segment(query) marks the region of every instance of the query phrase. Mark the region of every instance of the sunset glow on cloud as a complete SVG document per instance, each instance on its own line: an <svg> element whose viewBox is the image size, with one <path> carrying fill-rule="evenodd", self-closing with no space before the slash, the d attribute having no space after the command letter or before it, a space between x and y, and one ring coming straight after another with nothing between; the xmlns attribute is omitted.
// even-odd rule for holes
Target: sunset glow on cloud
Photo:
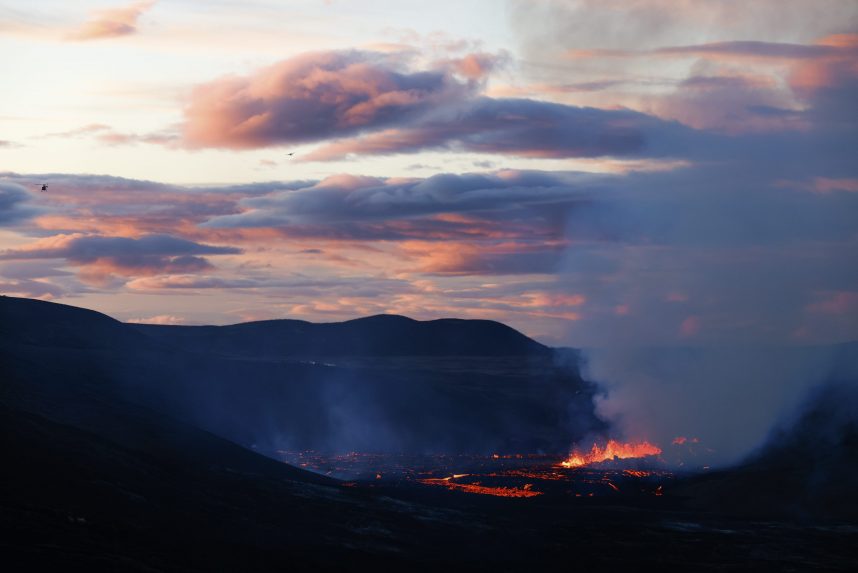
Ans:
<svg viewBox="0 0 858 573"><path fill-rule="evenodd" d="M423 319L450 316L498 319L548 343L568 345L838 342L858 338L858 162L858 115L858 7L850 2L762 1L739 10L739 3L512 0L506 2L438 3L437 14L416 19L417 4L378 1L361 8L311 0L291 3L222 2L205 9L195 2L51 2L53 14L0 0L0 39L5 53L29 54L25 63L9 57L0 66L12 87L0 94L0 291L96 308L121 319L169 324L229 323L261 318L345 319L374 313L399 313Z"/></svg>

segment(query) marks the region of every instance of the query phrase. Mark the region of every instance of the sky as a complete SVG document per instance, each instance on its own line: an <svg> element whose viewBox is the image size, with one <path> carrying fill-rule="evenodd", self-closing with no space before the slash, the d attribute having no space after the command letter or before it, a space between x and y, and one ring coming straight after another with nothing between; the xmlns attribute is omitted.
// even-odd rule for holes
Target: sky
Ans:
<svg viewBox="0 0 858 573"><path fill-rule="evenodd" d="M148 1L0 0L0 267L0 292L92 308L126 321L172 324L226 324L277 317L332 321L391 312L421 319L456 317L500 320L547 344L594 348L658 345L700 347L830 344L858 339L858 7L852 0L546 0L368 1L158 0Z"/></svg>

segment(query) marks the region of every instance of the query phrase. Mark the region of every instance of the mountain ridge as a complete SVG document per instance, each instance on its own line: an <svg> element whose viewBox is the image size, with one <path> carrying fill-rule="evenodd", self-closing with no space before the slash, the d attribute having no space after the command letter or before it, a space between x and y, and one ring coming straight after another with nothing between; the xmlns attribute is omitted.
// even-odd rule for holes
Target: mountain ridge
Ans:
<svg viewBox="0 0 858 573"><path fill-rule="evenodd" d="M31 394L39 405L34 412L51 412L50 418L62 422L87 408L68 408L64 391L87 391L96 399L105 392L186 422L245 446L258 445L261 452L282 449L339 451L398 451L480 453L523 451L566 451L569 443L586 432L603 429L606 424L595 415L592 404L593 386L581 378L576 364L559 360L552 350L497 322L447 319L427 322L396 316L367 317L343 323L318 324L288 321L245 323L234 326L171 327L120 323L102 314L54 303L0 297L0 371L7 378L31 381L7 386L19 394Z"/></svg>
<svg viewBox="0 0 858 573"><path fill-rule="evenodd" d="M283 319L247 322L221 326L205 325L200 326L128 324L135 330L163 343L181 346L186 350L254 356L490 356L549 356L553 350L498 321L451 318L445 318L422 321L401 315L380 314L338 322L315 323L303 320Z"/></svg>

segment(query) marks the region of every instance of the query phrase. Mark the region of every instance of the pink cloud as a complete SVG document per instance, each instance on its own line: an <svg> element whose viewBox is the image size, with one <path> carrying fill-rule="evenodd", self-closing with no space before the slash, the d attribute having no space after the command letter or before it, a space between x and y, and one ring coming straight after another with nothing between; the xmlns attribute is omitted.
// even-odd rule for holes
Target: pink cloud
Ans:
<svg viewBox="0 0 858 573"><path fill-rule="evenodd" d="M0 252L0 260L65 259L69 264L80 267L79 275L84 282L101 285L108 284L116 275L125 277L157 275L167 273L194 273L214 268L204 255L237 254L242 250L232 247L207 245L167 235L148 235L138 238L97 236L78 234L60 235L43 239L17 249L10 249Z"/></svg>
<svg viewBox="0 0 858 573"><path fill-rule="evenodd" d="M414 153L426 149L464 150L482 153L499 153L528 157L551 158L632 155L662 146L661 142L696 136L680 126L627 109L606 109L579 107L529 99L497 99L480 96L486 77L504 58L481 53L441 62L431 69L411 70L403 54L357 51L308 53L276 64L245 77L229 76L196 87L184 112L183 139L185 146L242 149L331 140L320 149L300 155L299 160L337 160L352 154Z"/></svg>
<svg viewBox="0 0 858 573"><path fill-rule="evenodd" d="M51 300L63 296L67 294L63 288L50 281L42 279L35 280L27 279L20 279L8 281L0 280L0 291L6 295L19 296L44 300Z"/></svg>
<svg viewBox="0 0 858 573"><path fill-rule="evenodd" d="M144 12L148 10L155 4L155 0L144 0L146 1L135 2L127 6L120 8L103 10L96 13L95 17L84 23L81 28L66 37L71 40L82 41L110 38L131 35L137 32L138 20Z"/></svg>
<svg viewBox="0 0 858 573"><path fill-rule="evenodd" d="M828 193L837 191L858 192L858 179L852 178L832 178L818 177L813 180L812 190L819 193Z"/></svg>
<svg viewBox="0 0 858 573"><path fill-rule="evenodd" d="M659 117L676 120L697 129L707 129L731 134L806 129L808 123L790 91L785 89L770 75L739 74L728 70L719 73L693 76L679 83L673 93L649 98L649 110Z"/></svg>
<svg viewBox="0 0 858 573"><path fill-rule="evenodd" d="M305 155L304 160L326 161L341 159L353 154L380 154L413 153L428 149L507 154L521 157L548 158L622 156L639 154L648 147L649 140L685 135L678 126L664 123L657 118L625 109L608 110L571 106L527 99L498 99L478 97L446 109L441 109L420 121L330 143Z"/></svg>
<svg viewBox="0 0 858 573"><path fill-rule="evenodd" d="M844 34L825 38L813 44L805 44L751 41L729 41L676 46L670 46L646 50L590 49L577 49L566 51L565 56L569 59L620 58L689 58L689 57L723 61L786 62L805 60L813 60L840 55L854 48L850 35Z"/></svg>
<svg viewBox="0 0 858 573"><path fill-rule="evenodd" d="M471 80L482 80L500 65L503 65L504 61L499 59L497 55L485 53L473 53L456 60L452 60L449 62L457 73Z"/></svg>
<svg viewBox="0 0 858 573"><path fill-rule="evenodd" d="M689 316L683 320L681 324L679 329L680 333L683 337L690 337L694 336L699 333L701 326L699 317L695 316Z"/></svg>
<svg viewBox="0 0 858 573"><path fill-rule="evenodd" d="M180 325L186 323L186 319L175 315L163 314L154 316L141 318L132 318L127 320L128 323L143 324L170 325Z"/></svg>
<svg viewBox="0 0 858 573"><path fill-rule="evenodd" d="M200 275L162 275L138 278L131 281L127 285L130 289L143 291L169 289L186 290L236 288L249 288L260 286L260 282L249 279L226 279L219 277Z"/></svg>
<svg viewBox="0 0 858 573"><path fill-rule="evenodd" d="M755 41L731 41L694 45L667 47L649 51L648 54L663 56L688 56L718 59L747 59L759 61L788 61L814 59L838 53L839 47L826 44L797 44Z"/></svg>
<svg viewBox="0 0 858 573"><path fill-rule="evenodd" d="M198 86L193 92L185 114L184 138L190 147L253 148L269 145L312 141L382 128L428 111L442 103L461 99L475 88L470 83L458 80L448 69L410 71L403 63L401 54L358 51L306 53L263 69L250 76L229 76ZM475 73L483 60L477 59L472 63L464 65L466 70Z"/></svg>
<svg viewBox="0 0 858 573"><path fill-rule="evenodd" d="M810 312L823 314L844 315L851 313L854 315L858 308L858 292L843 291L839 292L831 293L824 298L809 305L807 308Z"/></svg>
<svg viewBox="0 0 858 573"><path fill-rule="evenodd" d="M565 242L534 242L522 241L510 242L482 243L449 241L442 243L425 243L421 241L413 241L404 243L402 249L410 261L416 261L419 266L413 270L422 273L440 275L503 275L526 274L549 274L556 271L561 261L566 246ZM567 306L571 301L582 305L585 298L566 299Z"/></svg>
<svg viewBox="0 0 858 573"><path fill-rule="evenodd" d="M812 100L821 94L841 88L845 85L854 85L858 80L858 34L842 34L823 38L817 43L821 47L826 47L830 50L820 57L798 62L794 65L788 79L789 84L793 91L805 100Z"/></svg>
<svg viewBox="0 0 858 573"><path fill-rule="evenodd" d="M630 311L630 306L626 304L621 304L615 306L613 310L614 314L618 316L625 316L629 315Z"/></svg>

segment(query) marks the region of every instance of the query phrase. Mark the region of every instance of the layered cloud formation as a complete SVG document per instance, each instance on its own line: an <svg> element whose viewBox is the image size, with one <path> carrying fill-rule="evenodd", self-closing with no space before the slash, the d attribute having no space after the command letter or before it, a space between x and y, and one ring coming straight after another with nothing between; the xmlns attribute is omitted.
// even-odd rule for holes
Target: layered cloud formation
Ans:
<svg viewBox="0 0 858 573"><path fill-rule="evenodd" d="M425 318L452 315L500 319L553 343L583 345L750 342L828 342L858 337L855 324L858 175L855 168L858 37L854 31L858 10L844 2L827 2L813 19L801 2L762 2L738 11L735 3L615 2L510 1L512 45L434 40L297 53L280 51L230 65L231 74L199 73L175 89L184 99L167 103L169 120L132 124L121 113L41 131L25 144L92 146L106 157L120 158L130 143L141 153L168 153L182 161L228 162L244 156L281 180L240 185L186 186L110 176L54 173L0 175L1 274L6 292L48 297L159 294L167 300L190 293L230 302L185 318L175 308L135 310L128 318L162 315L205 322L279 316L346 318L376 312L399 312ZM89 36L142 32L136 24L153 3L137 3L93 19ZM300 146L287 168L272 157ZM151 179L171 179L153 170ZM51 192L35 191L45 181Z"/></svg>
<svg viewBox="0 0 858 573"><path fill-rule="evenodd" d="M0 252L0 260L28 260L51 259L66 260L70 265L82 268L81 276L88 282L102 283L113 275L132 276L141 276L171 273L200 272L213 267L203 255L238 254L241 250L233 247L219 247L202 244L166 235L147 235L139 238L76 235L60 235L38 241L21 249L11 249Z"/></svg>
<svg viewBox="0 0 858 573"><path fill-rule="evenodd" d="M328 161L354 155L412 153L429 149L462 150L469 152L552 158L639 155L657 155L680 151L684 140L694 137L690 129L630 110L571 106L529 99L496 99L481 95L486 77L503 57L479 53L441 62L427 69L413 69L411 54L400 52L339 51L307 54L281 62L246 77L226 77L196 87L185 110L184 139L187 146L241 149L332 140L302 158L307 160Z"/></svg>

